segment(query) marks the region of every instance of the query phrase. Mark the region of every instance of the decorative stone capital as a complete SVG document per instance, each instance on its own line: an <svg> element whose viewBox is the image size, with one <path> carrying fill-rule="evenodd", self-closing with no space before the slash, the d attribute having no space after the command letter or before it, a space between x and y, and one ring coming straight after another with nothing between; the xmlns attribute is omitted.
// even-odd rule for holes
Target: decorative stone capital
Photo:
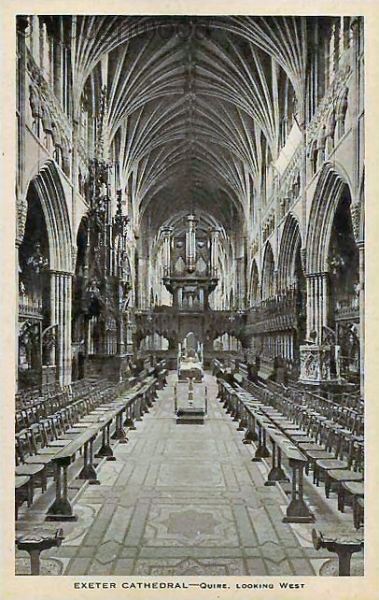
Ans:
<svg viewBox="0 0 379 600"><path fill-rule="evenodd" d="M72 267L73 272L75 272L76 264L78 249L76 245L72 245L71 248Z"/></svg>
<svg viewBox="0 0 379 600"><path fill-rule="evenodd" d="M350 208L352 220L353 230L354 236L357 243L360 239L361 221L361 205L359 202L355 202L357 203L352 204Z"/></svg>
<svg viewBox="0 0 379 600"><path fill-rule="evenodd" d="M23 240L24 235L28 209L28 204L27 200L23 198L19 198L17 201L17 241L21 244Z"/></svg>

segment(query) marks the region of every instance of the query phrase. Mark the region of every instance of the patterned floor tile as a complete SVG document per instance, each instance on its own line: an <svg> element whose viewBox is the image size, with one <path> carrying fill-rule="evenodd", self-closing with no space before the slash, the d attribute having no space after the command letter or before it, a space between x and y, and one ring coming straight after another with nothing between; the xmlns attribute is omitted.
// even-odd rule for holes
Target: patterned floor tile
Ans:
<svg viewBox="0 0 379 600"><path fill-rule="evenodd" d="M309 525L290 525L282 522L286 507L286 499L277 487L264 487L267 474L267 464L251 462L254 447L242 444L243 432L237 432L237 424L228 416L216 398L217 388L213 378L206 374L203 384L196 384L194 392L196 403L204 403L204 386L208 387L208 413L205 425L177 425L174 417L173 388L176 377L170 374L169 382L150 410L137 425L137 430L129 432L129 444L114 447L116 462L104 462L99 473L100 486L85 486L78 494L75 505L78 522L64 524L65 540L61 548L51 550L45 557L51 561L51 574L58 568L64 575L217 576L258 576L309 575L332 572L336 565L330 564L331 555L324 552L317 553L312 546ZM188 386L182 383L178 388L179 402L188 403ZM318 518L322 520L322 502L312 497ZM327 506L325 524L332 522L331 502ZM41 519L44 515L42 508L28 519ZM26 568L19 563L19 571Z"/></svg>

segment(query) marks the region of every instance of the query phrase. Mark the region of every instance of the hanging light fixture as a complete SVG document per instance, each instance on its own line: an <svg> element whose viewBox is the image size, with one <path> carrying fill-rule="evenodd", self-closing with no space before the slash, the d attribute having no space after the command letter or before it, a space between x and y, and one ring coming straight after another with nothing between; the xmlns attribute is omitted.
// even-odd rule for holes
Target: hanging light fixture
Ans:
<svg viewBox="0 0 379 600"><path fill-rule="evenodd" d="M43 271L47 270L49 265L48 259L42 254L41 249L41 244L38 240L34 246L34 252L27 260L27 264L29 268L39 275Z"/></svg>

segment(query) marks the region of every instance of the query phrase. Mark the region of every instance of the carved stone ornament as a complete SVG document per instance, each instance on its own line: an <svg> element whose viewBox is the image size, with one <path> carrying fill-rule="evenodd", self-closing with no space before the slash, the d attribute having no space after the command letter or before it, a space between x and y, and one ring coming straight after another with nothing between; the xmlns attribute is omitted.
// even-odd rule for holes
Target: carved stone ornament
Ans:
<svg viewBox="0 0 379 600"><path fill-rule="evenodd" d="M323 123L319 129L317 140L317 150L321 150L324 148L326 137L326 125L324 124Z"/></svg>
<svg viewBox="0 0 379 600"><path fill-rule="evenodd" d="M352 204L350 208L351 212L352 221L354 236L357 242L358 241L360 240L361 218L361 205L358 201L357 203Z"/></svg>
<svg viewBox="0 0 379 600"><path fill-rule="evenodd" d="M43 116L43 112L41 100L39 92L37 85L34 84L29 86L29 93L30 91L29 99L33 118L40 118Z"/></svg>
<svg viewBox="0 0 379 600"><path fill-rule="evenodd" d="M345 117L347 111L348 105L348 98L349 90L348 86L345 86L342 92L339 97L337 104L337 120L343 120Z"/></svg>
<svg viewBox="0 0 379 600"><path fill-rule="evenodd" d="M17 204L17 237L20 243L23 241L27 216L28 208L28 203L26 199L18 199Z"/></svg>
<svg viewBox="0 0 379 600"><path fill-rule="evenodd" d="M55 146L61 148L62 146L62 134L61 129L59 123L56 121L52 123L53 128L52 129L53 142Z"/></svg>
<svg viewBox="0 0 379 600"><path fill-rule="evenodd" d="M78 250L76 245L72 245L71 248L72 267L72 270L75 271L76 266L77 254Z"/></svg>
<svg viewBox="0 0 379 600"><path fill-rule="evenodd" d="M325 121L327 115L334 103L336 98L343 96L346 92L348 81L351 75L351 69L349 65L347 65L336 72L332 83L322 99L316 112L308 126L307 131L307 137L310 143L317 137L317 134L320 124ZM336 116L338 121L338 107ZM346 103L347 101L347 94L346 96Z"/></svg>
<svg viewBox="0 0 379 600"><path fill-rule="evenodd" d="M330 113L327 120L326 129L326 137L329 137L333 138L336 124L336 120L334 108L333 108Z"/></svg>
<svg viewBox="0 0 379 600"><path fill-rule="evenodd" d="M50 109L46 100L42 100L42 125L45 132L50 134L54 131L53 130L54 125Z"/></svg>
<svg viewBox="0 0 379 600"><path fill-rule="evenodd" d="M300 378L305 381L316 382L320 381L322 378L322 361L319 359L321 358L317 348L307 351L309 352L301 352L301 373Z"/></svg>
<svg viewBox="0 0 379 600"><path fill-rule="evenodd" d="M42 118L45 131L65 139L69 145L72 138L72 128L68 118L65 114L59 102L52 91L50 86L45 79L42 72L31 55L29 53L27 64L27 68L32 82L29 88L31 110L34 118ZM60 129L60 133L56 133L57 125Z"/></svg>
<svg viewBox="0 0 379 600"><path fill-rule="evenodd" d="M340 346L328 345L321 346L313 343L312 345L300 346L300 380L304 383L319 383L334 382L338 380L340 376Z"/></svg>

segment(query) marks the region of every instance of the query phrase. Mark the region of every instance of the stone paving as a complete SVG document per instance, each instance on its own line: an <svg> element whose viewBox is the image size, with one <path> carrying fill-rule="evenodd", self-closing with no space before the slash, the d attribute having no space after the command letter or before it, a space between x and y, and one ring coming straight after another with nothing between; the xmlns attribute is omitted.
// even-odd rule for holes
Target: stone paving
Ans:
<svg viewBox="0 0 379 600"><path fill-rule="evenodd" d="M194 406L204 406L204 385L208 390L208 414L204 425L176 425L174 413L173 387L177 377L171 374L164 390L160 391L156 403L137 425L137 430L128 432L129 444L115 446L116 462L104 462L99 471L100 486L84 486L75 499L76 523L62 523L66 539L61 547L45 553L43 559L51 566L46 574L74 575L211 576L314 576L333 563L333 555L324 550L316 551L313 547L310 533L313 525L282 523L287 501L282 489L264 486L267 464L251 462L253 446L242 445L243 432L236 431L237 424L227 415L216 398L217 388L213 377L206 375L203 383L194 384ZM329 524L347 527L352 515L337 514L331 502L314 493L313 487L307 482L305 496L316 516L318 530ZM187 384L178 384L178 407L187 404ZM18 573L25 572L25 552L17 554ZM36 522L43 516L43 506L34 512Z"/></svg>

